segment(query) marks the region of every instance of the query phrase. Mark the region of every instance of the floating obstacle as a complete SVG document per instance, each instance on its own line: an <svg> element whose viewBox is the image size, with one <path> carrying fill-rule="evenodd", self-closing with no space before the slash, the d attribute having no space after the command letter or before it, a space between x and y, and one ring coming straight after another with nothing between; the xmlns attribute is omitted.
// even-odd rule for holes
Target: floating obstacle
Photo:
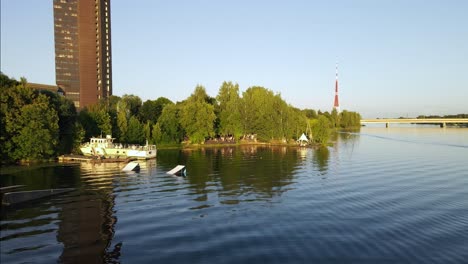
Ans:
<svg viewBox="0 0 468 264"><path fill-rule="evenodd" d="M138 172L140 170L140 166L138 162L130 162L121 170L127 172L134 171Z"/></svg>
<svg viewBox="0 0 468 264"><path fill-rule="evenodd" d="M30 201L43 198L60 194L68 192L75 190L74 188L63 188L62 189L58 189L36 190L28 191L10 192L4 193L2 199L2 205L11 205Z"/></svg>
<svg viewBox="0 0 468 264"><path fill-rule="evenodd" d="M26 186L24 185L14 185L12 186L0 187L0 194L3 194L8 192L11 191L17 190L22 188Z"/></svg>
<svg viewBox="0 0 468 264"><path fill-rule="evenodd" d="M184 165L177 165L176 167L171 170L167 172L167 174L176 175L185 175L186 173L186 169Z"/></svg>

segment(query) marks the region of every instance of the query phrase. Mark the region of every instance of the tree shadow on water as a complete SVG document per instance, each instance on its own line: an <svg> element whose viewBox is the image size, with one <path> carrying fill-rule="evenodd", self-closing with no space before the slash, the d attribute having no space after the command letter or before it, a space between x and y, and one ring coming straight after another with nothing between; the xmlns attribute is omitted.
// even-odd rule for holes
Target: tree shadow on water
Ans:
<svg viewBox="0 0 468 264"><path fill-rule="evenodd" d="M327 174L326 173L328 169L328 165L330 154L330 152L328 148L326 147L320 147L314 150L313 161L314 166L316 166L321 175Z"/></svg>

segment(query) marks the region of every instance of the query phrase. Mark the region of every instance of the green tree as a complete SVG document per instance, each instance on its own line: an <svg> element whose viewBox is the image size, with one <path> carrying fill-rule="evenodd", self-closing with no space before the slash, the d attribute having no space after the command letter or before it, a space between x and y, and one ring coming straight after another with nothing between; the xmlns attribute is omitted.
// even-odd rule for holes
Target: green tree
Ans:
<svg viewBox="0 0 468 264"><path fill-rule="evenodd" d="M330 115L331 126L334 128L336 128L340 127L340 115L338 113L337 109L335 108L334 107Z"/></svg>
<svg viewBox="0 0 468 264"><path fill-rule="evenodd" d="M112 132L112 127L110 115L108 113L103 107L97 104L96 105L92 105L80 111L78 115L78 120L81 125L85 131L85 138L89 139L90 137L110 135Z"/></svg>
<svg viewBox="0 0 468 264"><path fill-rule="evenodd" d="M157 144L161 142L162 137L162 133L161 129L159 125L159 123L157 123L153 125L152 130L151 137L151 141L150 139L151 144Z"/></svg>
<svg viewBox="0 0 468 264"><path fill-rule="evenodd" d="M91 117L96 123L101 134L108 135L112 134L112 129L111 118L109 114L106 110L106 109L97 105L93 105L88 109L90 109L89 113Z"/></svg>
<svg viewBox="0 0 468 264"><path fill-rule="evenodd" d="M144 102L140 109L139 113L141 122L151 121L152 124L156 124L158 119L162 113L163 108L167 105L169 104L173 104L173 102L168 99L164 97L160 97L156 100L148 100Z"/></svg>
<svg viewBox="0 0 468 264"><path fill-rule="evenodd" d="M110 134L116 138L120 138L120 133L117 122L117 108L119 103L121 99L120 97L112 95L112 96L104 98L102 98L99 102L101 108L106 110L110 118L111 122L112 131Z"/></svg>
<svg viewBox="0 0 468 264"><path fill-rule="evenodd" d="M299 109L289 106L287 109L287 113L286 120L284 126L285 136L288 140L292 138L297 140L303 132L307 134L307 126L308 128L307 121L308 123L307 117L306 117L304 112Z"/></svg>
<svg viewBox="0 0 468 264"><path fill-rule="evenodd" d="M54 156L55 152L55 148L58 143L59 128L58 121L58 116L55 110L49 106L49 103L46 97L47 96L39 95L33 104L24 105L21 110L21 114L16 121L21 127L18 136L12 139L16 146L12 155L14 159L29 160L37 160L46 159Z"/></svg>
<svg viewBox="0 0 468 264"><path fill-rule="evenodd" d="M244 105L243 110L243 114L244 118L243 123L245 133L257 134L258 139L266 142L274 138L274 131L278 125L275 113L274 102L275 101L273 92L265 88L255 86L247 89L243 94L243 101Z"/></svg>
<svg viewBox="0 0 468 264"><path fill-rule="evenodd" d="M10 78L2 72L0 70L0 87L2 90L5 89L11 88L16 86L20 83L14 79L12 78Z"/></svg>
<svg viewBox="0 0 468 264"><path fill-rule="evenodd" d="M312 119L316 119L318 116L316 111L312 109L304 109L303 111L305 114L307 118Z"/></svg>
<svg viewBox="0 0 468 264"><path fill-rule="evenodd" d="M12 96L16 94L15 89L18 83L16 80L10 78L6 75L0 72L0 131L0 160L4 163L12 161L9 154L11 143L11 136L9 132L7 132L7 114L16 111L14 104L13 106L14 101Z"/></svg>
<svg viewBox="0 0 468 264"><path fill-rule="evenodd" d="M78 114L78 122L85 132L84 140L85 139L89 139L90 137L94 137L99 135L102 133L101 132L96 122L90 114L88 109L84 107Z"/></svg>
<svg viewBox="0 0 468 264"><path fill-rule="evenodd" d="M37 160L49 158L55 154L59 134L58 117L57 112L51 104L47 96L31 89L27 87L27 82L25 78L21 78L22 82L15 87L11 87L2 91L1 98L2 105L1 109L4 128L6 135L2 136L2 149L4 148L2 155L8 160Z"/></svg>
<svg viewBox="0 0 468 264"><path fill-rule="evenodd" d="M312 126L313 141L322 145L326 145L330 136L330 124L329 119L322 115L319 115L317 120Z"/></svg>
<svg viewBox="0 0 468 264"><path fill-rule="evenodd" d="M284 140L286 136L287 132L288 121L293 120L292 112L290 110L289 112L289 107L286 103L281 97L280 94L278 94L274 96L273 101L273 108L274 112L272 114L271 120L276 124L276 128L272 130L272 138L280 139Z"/></svg>
<svg viewBox="0 0 468 264"><path fill-rule="evenodd" d="M135 144L143 144L145 140L144 127L135 116L131 116L128 123L127 139L128 143Z"/></svg>
<svg viewBox="0 0 468 264"><path fill-rule="evenodd" d="M33 90L23 86L23 85L18 84L13 87L3 87L0 94L1 107L0 108L1 126L0 128L2 133L0 138L1 148L2 162L12 162L14 159L12 154L17 147L16 143L14 139L19 136L20 132L23 128L21 124L16 120L20 119L22 114L21 109L26 106L32 104L37 95Z"/></svg>
<svg viewBox="0 0 468 264"><path fill-rule="evenodd" d="M245 133L250 133L257 134L258 139L263 141L278 140L286 140L290 138L297 138L303 132L305 132L307 125L305 114L300 110L289 105L282 99L280 94L275 94L266 88L253 86L247 89L243 94L243 106L242 111L243 121L243 125Z"/></svg>
<svg viewBox="0 0 468 264"><path fill-rule="evenodd" d="M179 105L168 104L163 110L161 115L158 120L158 124L161 131L161 142L168 143L178 143L182 141L183 132L179 122Z"/></svg>
<svg viewBox="0 0 468 264"><path fill-rule="evenodd" d="M360 127L361 124L360 123L361 118L360 114L356 112L352 112L345 110L343 110L340 114L341 124L339 125L343 128L351 128Z"/></svg>
<svg viewBox="0 0 468 264"><path fill-rule="evenodd" d="M28 82L26 78L24 77L20 77L19 85L23 87L24 88L28 87Z"/></svg>
<svg viewBox="0 0 468 264"><path fill-rule="evenodd" d="M59 125L59 154L66 154L70 153L73 149L76 134L75 133L76 129L77 115L78 115L73 101L70 100L62 96L59 96L60 104L58 109Z"/></svg>
<svg viewBox="0 0 468 264"><path fill-rule="evenodd" d="M144 132L145 140L148 140L148 142L151 138L151 132L152 128L150 120L149 122L148 120L144 126L144 130L143 128Z"/></svg>
<svg viewBox="0 0 468 264"><path fill-rule="evenodd" d="M180 122L183 129L184 129L192 143L204 143L205 138L209 137L214 136L214 122L216 118L214 111L214 106L206 102L206 98L210 98L206 94L204 87L199 85L196 88L193 94L182 104L180 114Z"/></svg>
<svg viewBox="0 0 468 264"><path fill-rule="evenodd" d="M80 122L76 122L75 126L74 127L72 151L71 152L75 154L82 154L80 148L83 141L84 143L86 132Z"/></svg>
<svg viewBox="0 0 468 264"><path fill-rule="evenodd" d="M125 104L126 104L131 116L139 117L139 112L142 105L142 101L141 98L135 95L130 95L126 94L122 96L121 100L125 102Z"/></svg>
<svg viewBox="0 0 468 264"><path fill-rule="evenodd" d="M125 101L121 101L118 103L117 110L117 117L118 135L116 135L118 138L120 142L125 142L127 141L128 123L128 118L129 112L126 105Z"/></svg>
<svg viewBox="0 0 468 264"><path fill-rule="evenodd" d="M226 135L232 135L238 140L243 133L241 112L242 103L241 99L239 95L239 85L231 82L223 82L223 83L219 90L218 94L217 99L219 103L219 133Z"/></svg>
<svg viewBox="0 0 468 264"><path fill-rule="evenodd" d="M75 132L75 127L77 119L77 112L73 102L63 96L58 95L57 93L46 90L42 90L38 92L47 96L51 106L57 112L59 119L59 135L58 154L67 154L71 152L73 148Z"/></svg>
<svg viewBox="0 0 468 264"><path fill-rule="evenodd" d="M2 74L2 88L0 92L0 99L1 103L0 112L0 127L2 133L0 137L2 162L11 162L19 159L26 160L33 160L46 159L54 156L58 154L70 153L73 146L76 117L76 110L72 102L61 96L53 92L42 90L34 90L30 88L26 79L22 77L20 83ZM34 141L38 146L32 149L28 149Z"/></svg>

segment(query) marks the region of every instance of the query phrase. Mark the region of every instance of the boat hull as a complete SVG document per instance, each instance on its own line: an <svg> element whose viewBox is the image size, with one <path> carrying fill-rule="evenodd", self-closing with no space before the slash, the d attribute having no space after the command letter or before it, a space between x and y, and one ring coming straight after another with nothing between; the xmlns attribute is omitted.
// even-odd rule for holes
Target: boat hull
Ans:
<svg viewBox="0 0 468 264"><path fill-rule="evenodd" d="M147 159L156 158L157 151L155 150L128 150L127 153L127 157L130 157L140 159Z"/></svg>
<svg viewBox="0 0 468 264"><path fill-rule="evenodd" d="M157 154L157 150L155 149L143 150L127 148L105 148L85 146L80 148L84 156L94 156L110 158L130 158L145 159L149 159L156 158Z"/></svg>

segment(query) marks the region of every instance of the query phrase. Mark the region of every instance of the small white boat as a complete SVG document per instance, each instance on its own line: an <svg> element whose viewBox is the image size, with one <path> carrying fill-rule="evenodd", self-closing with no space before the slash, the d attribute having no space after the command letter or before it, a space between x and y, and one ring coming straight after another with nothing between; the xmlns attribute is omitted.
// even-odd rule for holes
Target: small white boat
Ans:
<svg viewBox="0 0 468 264"><path fill-rule="evenodd" d="M137 145L126 145L112 142L115 140L108 134L105 138L101 137L92 137L89 142L83 144L80 148L84 156L94 156L110 158L126 158L149 159L156 158L157 152L156 145L151 145L147 144L143 146Z"/></svg>

